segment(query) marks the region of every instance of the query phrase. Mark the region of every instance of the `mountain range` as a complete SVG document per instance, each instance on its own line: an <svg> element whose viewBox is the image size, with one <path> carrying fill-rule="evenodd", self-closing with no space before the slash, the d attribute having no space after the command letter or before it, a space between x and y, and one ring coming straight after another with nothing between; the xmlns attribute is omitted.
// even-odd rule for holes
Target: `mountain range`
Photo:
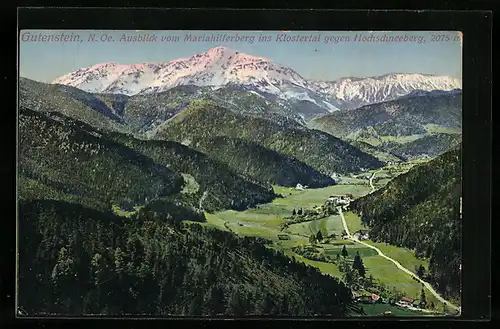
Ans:
<svg viewBox="0 0 500 329"><path fill-rule="evenodd" d="M306 102L317 108L318 114L331 112L341 109L352 109L363 105L390 100L403 96L415 90L452 90L461 88L461 80L453 77L418 74L389 74L377 77L361 78L344 78L333 81L316 81L305 78L292 69L264 58L246 54L224 47L216 47L188 58L182 58L166 62L130 64L103 63L71 72L55 79L52 83L71 86L93 93L109 93L131 95L165 91L181 85L209 86L215 89L227 85L236 85L246 90L252 91L265 98L290 102Z"/></svg>

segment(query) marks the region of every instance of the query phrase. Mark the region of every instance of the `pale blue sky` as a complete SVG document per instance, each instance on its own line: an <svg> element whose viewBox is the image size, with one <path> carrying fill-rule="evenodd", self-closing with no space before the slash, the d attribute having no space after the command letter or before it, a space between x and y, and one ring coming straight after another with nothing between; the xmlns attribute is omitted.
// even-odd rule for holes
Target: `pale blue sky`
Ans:
<svg viewBox="0 0 500 329"><path fill-rule="evenodd" d="M80 68L86 67L105 62L116 62L122 64L129 64L145 62L163 62L179 58L188 57L217 46L225 46L247 54L264 57L292 68L306 79L333 80L343 77L360 77L375 76L390 73L418 73L450 76L462 78L462 54L460 41L455 41L458 32L392 32L342 31L338 32L314 31L286 32L290 36L301 35L306 36L310 35L319 36L320 42L276 42L278 32L240 31L86 31L66 30L66 34L80 35L80 42L62 42L22 41L24 32L29 32L33 35L56 35L64 31L23 30L20 39L19 68L21 76L44 82L49 82L60 76ZM253 43L248 41L238 42L184 42L185 34L198 35L210 35L255 36ZM425 42L354 42L355 34L382 36L411 36L422 37ZM158 38L156 42L120 42L121 35L132 36L155 33ZM114 42L88 42L89 34L95 34L97 40L104 34L112 37ZM337 43L325 43L325 38L331 36L348 36L351 40ZM161 42L161 36L180 36L180 42ZM259 42L257 36L261 35L271 36L272 42ZM450 41L438 41L435 35L447 35Z"/></svg>

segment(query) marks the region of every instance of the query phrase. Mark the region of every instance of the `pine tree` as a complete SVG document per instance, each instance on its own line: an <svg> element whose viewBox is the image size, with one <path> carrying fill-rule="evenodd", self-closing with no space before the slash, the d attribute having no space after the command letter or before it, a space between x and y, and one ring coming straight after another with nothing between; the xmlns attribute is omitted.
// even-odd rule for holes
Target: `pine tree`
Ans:
<svg viewBox="0 0 500 329"><path fill-rule="evenodd" d="M316 240L321 241L323 240L323 236L321 230L319 230L316 235Z"/></svg>
<svg viewBox="0 0 500 329"><path fill-rule="evenodd" d="M294 216L296 215L296 211L294 208L292 214Z"/></svg>
<svg viewBox="0 0 500 329"><path fill-rule="evenodd" d="M359 254L359 252L357 252L355 258L354 256L354 261L352 266L353 268L353 269L357 270L360 276L363 277L365 276L366 272L366 270L363 263L361 258Z"/></svg>
<svg viewBox="0 0 500 329"><path fill-rule="evenodd" d="M359 274L361 277L365 277L366 273L366 268L365 268L363 263L361 263L360 268L358 270Z"/></svg>
<svg viewBox="0 0 500 329"><path fill-rule="evenodd" d="M223 313L225 308L224 301L224 295L222 289L216 285L212 285L207 291L204 297L203 306L204 313L212 316Z"/></svg>
<svg viewBox="0 0 500 329"><path fill-rule="evenodd" d="M426 296L425 293L424 288L422 288L421 293L420 302L419 304L421 308L425 308L427 304Z"/></svg>
<svg viewBox="0 0 500 329"><path fill-rule="evenodd" d="M281 301L281 306L280 315L288 315L289 313L289 300L287 295L285 293Z"/></svg>
<svg viewBox="0 0 500 329"><path fill-rule="evenodd" d="M270 315L274 306L273 298L271 296L267 291L259 303L259 308L261 313L265 315Z"/></svg>
<svg viewBox="0 0 500 329"><path fill-rule="evenodd" d="M425 274L425 269L422 264L417 268L417 272L416 273L419 278L423 278L423 277Z"/></svg>
<svg viewBox="0 0 500 329"><path fill-rule="evenodd" d="M348 252L346 246L344 245L341 252L342 256L345 258L348 256Z"/></svg>
<svg viewBox="0 0 500 329"><path fill-rule="evenodd" d="M302 208L300 208L297 213L298 215L302 215L303 211L302 212Z"/></svg>
<svg viewBox="0 0 500 329"><path fill-rule="evenodd" d="M228 305L228 311L231 315L238 316L243 316L245 313L245 311L242 299L238 287L234 287L229 300Z"/></svg>

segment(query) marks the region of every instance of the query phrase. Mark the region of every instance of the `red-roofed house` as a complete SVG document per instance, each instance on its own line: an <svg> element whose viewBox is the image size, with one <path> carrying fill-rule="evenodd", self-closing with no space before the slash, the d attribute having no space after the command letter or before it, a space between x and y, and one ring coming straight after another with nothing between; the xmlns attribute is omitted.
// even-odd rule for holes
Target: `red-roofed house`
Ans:
<svg viewBox="0 0 500 329"><path fill-rule="evenodd" d="M415 300L411 298L406 297L402 297L400 301L398 302L402 305L409 305L413 304L413 303Z"/></svg>
<svg viewBox="0 0 500 329"><path fill-rule="evenodd" d="M372 294L371 297L373 303L377 303L382 301L380 297L381 296L375 295L377 294Z"/></svg>

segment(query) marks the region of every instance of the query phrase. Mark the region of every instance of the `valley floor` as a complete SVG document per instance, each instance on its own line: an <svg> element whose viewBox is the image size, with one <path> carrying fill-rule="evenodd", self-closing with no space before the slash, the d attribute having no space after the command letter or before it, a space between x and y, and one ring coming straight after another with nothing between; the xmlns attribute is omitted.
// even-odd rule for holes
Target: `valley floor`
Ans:
<svg viewBox="0 0 500 329"><path fill-rule="evenodd" d="M351 212L327 217L321 219L292 224L283 229L281 225L294 210L309 209L322 204L331 195L341 195L350 194L355 198L365 195L384 185L393 177L408 170L411 165L390 166L377 171L367 172L361 175L340 178L339 184L323 188L302 190L276 186L274 191L284 197L242 212L232 211L225 211L213 214L206 214L207 224L239 235L261 237L271 241L268 246L282 251L288 256L317 268L324 274L342 279L343 275L336 264L332 262L308 259L293 251L296 246L310 246L309 237L321 230L324 237L333 235L337 238L315 244L314 248L319 249L325 255L333 259L345 246L352 256L358 251L367 270L367 274L389 289L394 289L413 299L419 299L423 283L413 273L415 267L421 265L427 268L427 260L416 258L412 251L383 243L376 243L368 240L360 241L355 238L344 240L340 237L347 232L353 233L366 229L358 216ZM407 308L402 311L398 306L382 304L386 306L368 305L363 306L367 315L374 315L389 311L394 315L428 315L430 311L424 312ZM442 311L443 300L428 284L424 283L428 306L432 302L436 307L434 311ZM456 307L445 301L449 308L456 309ZM381 175L383 179L376 179L376 175Z"/></svg>

